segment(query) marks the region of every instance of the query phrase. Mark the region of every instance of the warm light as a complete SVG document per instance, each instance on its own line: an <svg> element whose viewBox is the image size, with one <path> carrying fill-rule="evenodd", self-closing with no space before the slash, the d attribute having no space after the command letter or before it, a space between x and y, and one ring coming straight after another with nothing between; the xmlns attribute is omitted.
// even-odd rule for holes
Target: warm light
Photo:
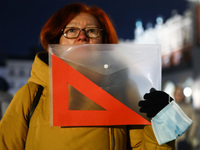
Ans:
<svg viewBox="0 0 200 150"><path fill-rule="evenodd" d="M192 92L191 88L187 87L183 89L185 90L183 91L185 96L188 97L190 97L192 93Z"/></svg>
<svg viewBox="0 0 200 150"><path fill-rule="evenodd" d="M104 68L106 69L110 66L108 64L104 64Z"/></svg>

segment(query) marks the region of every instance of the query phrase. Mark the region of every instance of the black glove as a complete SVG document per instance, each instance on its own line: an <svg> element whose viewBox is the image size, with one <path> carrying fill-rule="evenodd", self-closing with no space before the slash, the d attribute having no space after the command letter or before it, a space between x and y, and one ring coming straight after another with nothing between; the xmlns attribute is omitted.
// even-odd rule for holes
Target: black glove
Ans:
<svg viewBox="0 0 200 150"><path fill-rule="evenodd" d="M144 100L139 101L139 105L141 108L140 107L140 112L145 113L147 113L147 117L151 118L152 117L153 117L161 110L173 100L173 98L172 98L166 93L162 91L157 91L153 88L151 88L150 91L150 93L147 93L143 96Z"/></svg>

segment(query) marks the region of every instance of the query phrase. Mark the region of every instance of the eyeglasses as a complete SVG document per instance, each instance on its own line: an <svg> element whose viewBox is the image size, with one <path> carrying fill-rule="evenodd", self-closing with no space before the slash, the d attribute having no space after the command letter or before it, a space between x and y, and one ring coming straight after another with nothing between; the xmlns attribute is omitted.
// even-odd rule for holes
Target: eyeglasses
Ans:
<svg viewBox="0 0 200 150"><path fill-rule="evenodd" d="M101 36L102 34L102 30L104 30L96 27L90 27L82 29L74 27L64 27L66 28L62 29L63 34L65 38L72 39L73 39L77 38L80 34L81 31L84 31L86 36L89 38L97 38Z"/></svg>

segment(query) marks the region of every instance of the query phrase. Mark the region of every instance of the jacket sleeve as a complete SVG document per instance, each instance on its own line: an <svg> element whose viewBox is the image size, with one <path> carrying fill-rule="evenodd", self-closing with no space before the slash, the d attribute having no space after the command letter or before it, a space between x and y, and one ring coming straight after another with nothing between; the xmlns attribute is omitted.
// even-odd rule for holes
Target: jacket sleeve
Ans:
<svg viewBox="0 0 200 150"><path fill-rule="evenodd" d="M168 143L161 145L159 145L157 141L153 132L152 127L151 125L143 126L139 125L137 126L131 126L129 127L130 143L132 150L165 150L175 150L175 141L172 141Z"/></svg>
<svg viewBox="0 0 200 150"><path fill-rule="evenodd" d="M26 124L26 118L30 107L31 99L30 89L28 83L21 88L19 90L15 95L12 100L7 109L0 123L0 149L2 150L7 149L12 150L16 149L19 150L23 150L25 147L25 143L28 130L28 128Z"/></svg>

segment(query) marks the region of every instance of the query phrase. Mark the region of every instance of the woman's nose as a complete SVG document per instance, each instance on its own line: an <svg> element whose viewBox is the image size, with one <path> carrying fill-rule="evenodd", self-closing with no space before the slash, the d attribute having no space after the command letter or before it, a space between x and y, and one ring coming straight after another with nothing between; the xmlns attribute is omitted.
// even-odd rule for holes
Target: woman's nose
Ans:
<svg viewBox="0 0 200 150"><path fill-rule="evenodd" d="M87 36L86 35L85 31L80 31L80 33L78 37L78 40L81 41L88 41L89 40Z"/></svg>

